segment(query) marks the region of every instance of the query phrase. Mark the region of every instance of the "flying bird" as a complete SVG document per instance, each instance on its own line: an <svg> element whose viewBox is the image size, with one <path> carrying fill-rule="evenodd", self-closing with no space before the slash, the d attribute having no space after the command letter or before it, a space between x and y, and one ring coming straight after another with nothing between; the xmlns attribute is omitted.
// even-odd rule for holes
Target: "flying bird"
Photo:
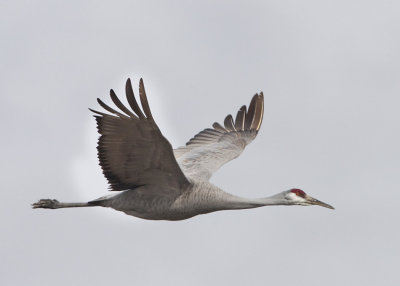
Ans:
<svg viewBox="0 0 400 286"><path fill-rule="evenodd" d="M290 189L269 197L252 199L241 197L225 192L208 181L213 173L226 163L238 157L249 143L255 139L262 123L264 108L264 100L262 92L253 96L248 108L241 106L234 120L231 115L226 116L224 124L214 123L211 128L204 129L187 142L185 146L174 149L159 129L151 113L142 78L139 83L140 108L133 91L130 78L125 85L126 96L130 109L123 104L111 88L110 93L111 99L119 110L112 108L99 99L98 103L107 113L90 109L94 114L100 136L97 147L99 163L113 193L88 202L78 203L66 203L50 199L42 199L32 205L33 208L41 208L54 209L76 207L91 207L98 206L111 208L139 218L151 220L183 220L199 215L224 210L248 209L274 205L317 205L332 209L333 207L314 198L297 188Z"/></svg>

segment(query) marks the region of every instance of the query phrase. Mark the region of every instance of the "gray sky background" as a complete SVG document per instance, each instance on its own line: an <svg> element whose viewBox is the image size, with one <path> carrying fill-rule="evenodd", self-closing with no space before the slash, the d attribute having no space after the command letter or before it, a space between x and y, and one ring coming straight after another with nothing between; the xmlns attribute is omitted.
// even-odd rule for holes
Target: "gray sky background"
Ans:
<svg viewBox="0 0 400 286"><path fill-rule="evenodd" d="M400 3L396 1L300 1L76 1L0 1L1 159L2 200L0 211L0 285L178 285L399 285L398 267L400 263L399 199L400 127ZM335 211L317 207L269 207L252 210L212 213L181 222L155 222L142 220L108 209L31 210L30 204L41 198L56 198L63 201L86 201L107 194L107 184L97 163L95 123L87 107L97 107L96 97L107 100L110 87L122 97L126 78L132 77L136 91L139 78L143 76L153 114L162 132L175 147L183 144L196 133L248 103L254 93L263 90L265 95L265 117L258 137L239 158L226 165L212 178L212 182L229 192L247 197L263 197L294 187L302 188L311 195L336 207Z"/></svg>

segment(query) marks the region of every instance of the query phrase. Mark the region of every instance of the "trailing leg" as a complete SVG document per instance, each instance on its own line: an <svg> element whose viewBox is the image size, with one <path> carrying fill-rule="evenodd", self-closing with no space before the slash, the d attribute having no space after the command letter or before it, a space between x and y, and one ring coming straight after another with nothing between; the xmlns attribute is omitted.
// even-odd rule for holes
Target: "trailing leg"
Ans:
<svg viewBox="0 0 400 286"><path fill-rule="evenodd" d="M82 207L87 207L98 206L101 204L94 202L74 203L67 203L59 202L58 200L46 199L42 199L37 202L32 204L32 208L39 208L54 209L63 208Z"/></svg>

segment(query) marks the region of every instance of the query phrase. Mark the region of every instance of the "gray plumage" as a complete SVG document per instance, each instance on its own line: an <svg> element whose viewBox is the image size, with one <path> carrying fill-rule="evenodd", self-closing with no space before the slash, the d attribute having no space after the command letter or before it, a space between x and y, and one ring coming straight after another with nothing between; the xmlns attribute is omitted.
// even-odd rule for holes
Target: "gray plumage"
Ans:
<svg viewBox="0 0 400 286"><path fill-rule="evenodd" d="M55 209L59 208L99 206L112 208L140 218L156 220L182 220L201 214L222 210L252 208L270 205L319 205L330 208L332 207L309 196L299 189L291 189L268 198L251 199L241 198L225 192L208 181L213 173L226 163L240 155L247 145L255 139L262 123L264 108L264 100L263 93L254 95L248 108L241 106L234 121L231 115L226 116L223 126L215 122L212 128L204 129L187 142L185 146L173 150L171 145L158 128L151 113L142 78L139 83L139 96L142 109L135 98L130 79L128 79L125 88L127 100L131 110L124 105L111 89L110 96L118 111L98 99L99 105L111 114L105 113L90 109L95 115L98 131L100 135L97 148L100 165L112 191L116 193L85 203L62 203L55 200L43 199L33 204L33 208L44 208Z"/></svg>

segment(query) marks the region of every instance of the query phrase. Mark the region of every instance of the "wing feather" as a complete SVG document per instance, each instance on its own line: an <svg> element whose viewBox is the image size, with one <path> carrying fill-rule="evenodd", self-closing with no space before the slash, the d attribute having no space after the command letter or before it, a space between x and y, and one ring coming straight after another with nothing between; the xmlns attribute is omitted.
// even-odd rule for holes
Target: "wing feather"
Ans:
<svg viewBox="0 0 400 286"><path fill-rule="evenodd" d="M217 131L224 133L227 131L223 126L216 122L214 123L213 123L212 127Z"/></svg>
<svg viewBox="0 0 400 286"><path fill-rule="evenodd" d="M139 86L139 94L142 106L144 112L147 117L148 118L152 119L153 118L151 113L147 99L145 90L143 81L144 80L140 79Z"/></svg>
<svg viewBox="0 0 400 286"><path fill-rule="evenodd" d="M124 115L110 107L98 98L97 97L97 101L101 107L102 106L105 110L109 111L109 112L121 117L122 118L126 118L128 117Z"/></svg>
<svg viewBox="0 0 400 286"><path fill-rule="evenodd" d="M130 106L131 106L132 110L137 114L140 119L144 119L145 117L145 116L139 106L135 98L131 82L131 81L128 77L125 88L126 93L126 97Z"/></svg>
<svg viewBox="0 0 400 286"><path fill-rule="evenodd" d="M119 99L116 95L114 91L111 88L110 92L110 96L115 105L121 110L126 113L129 117L134 118L139 118L127 108L125 106Z"/></svg>
<svg viewBox="0 0 400 286"><path fill-rule="evenodd" d="M115 115L111 115L90 109L92 112L96 113L95 117L99 134L101 135L98 142L98 158L104 174L110 185L110 190L117 191L132 189L138 186L147 185L160 185L160 190L173 191L182 191L189 182L178 165L173 153L172 147L168 141L161 133L158 127L152 117L144 89L143 81L141 80L140 96L144 114L142 112L134 96L130 80L128 79L126 86L126 95L130 106L133 112L123 105L113 91L110 92L111 99L115 104L125 115L113 109L98 99L99 104L106 110Z"/></svg>
<svg viewBox="0 0 400 286"><path fill-rule="evenodd" d="M250 129L252 125L252 123L254 119L255 108L256 106L257 97L253 97L249 105L248 112L246 115L245 124L245 129Z"/></svg>
<svg viewBox="0 0 400 286"><path fill-rule="evenodd" d="M256 136L261 126L264 108L263 94L261 93L253 96L247 112L246 111L246 106L242 106L237 113L235 122L230 114L224 120L224 127L217 123L212 124L214 129L208 128L200 132L187 142L185 146L175 149L174 153L181 168L186 176L196 180L209 180L213 173L226 163L240 155L244 149Z"/></svg>
<svg viewBox="0 0 400 286"><path fill-rule="evenodd" d="M234 124L233 118L231 114L227 115L224 121L224 125L227 130L232 131L236 131Z"/></svg>
<svg viewBox="0 0 400 286"><path fill-rule="evenodd" d="M244 125L246 110L246 106L242 106L238 112L235 121L235 129L238 131L243 131L244 129Z"/></svg>
<svg viewBox="0 0 400 286"><path fill-rule="evenodd" d="M260 130L259 129L260 127L262 122L264 109L263 100L263 93L261 92L260 96L257 98L255 106L254 116L250 129Z"/></svg>

